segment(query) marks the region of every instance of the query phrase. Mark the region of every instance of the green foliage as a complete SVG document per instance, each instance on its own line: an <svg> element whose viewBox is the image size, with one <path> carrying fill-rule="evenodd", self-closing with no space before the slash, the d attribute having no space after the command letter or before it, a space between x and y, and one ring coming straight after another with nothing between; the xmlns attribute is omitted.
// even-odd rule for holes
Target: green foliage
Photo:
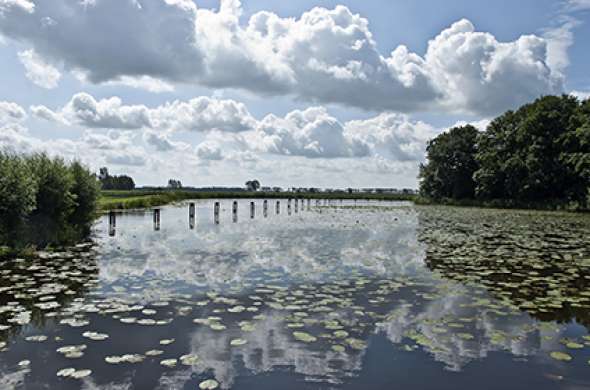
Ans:
<svg viewBox="0 0 590 390"><path fill-rule="evenodd" d="M85 232L89 232L96 211L100 189L100 184L96 179L95 175L91 174L87 169L78 162L75 162L69 167L74 180L74 184L71 191L74 196L76 206L73 212L69 217L69 223Z"/></svg>
<svg viewBox="0 0 590 390"><path fill-rule="evenodd" d="M473 197L475 192L475 184L473 175L478 167L475 157L477 146L476 142L478 133L477 129L470 125L452 128L447 132L441 134L429 142L427 147L428 163L420 165L421 191L422 195L437 199L446 198L460 199Z"/></svg>
<svg viewBox="0 0 590 390"><path fill-rule="evenodd" d="M421 167L421 192L423 196L435 199L476 199L488 203L511 204L539 204L543 202L561 206L567 204L569 208L587 209L590 193L590 100L580 103L575 97L565 95L543 97L514 111L509 111L493 120L485 131L476 136L471 132L459 133L456 128L440 135L430 142L427 150L428 164ZM461 176L457 178L457 166L462 167ZM466 178L471 170L471 181Z"/></svg>
<svg viewBox="0 0 590 390"><path fill-rule="evenodd" d="M575 178L559 158L563 150L562 139L575 125L578 106L576 98L564 95L563 97L550 96L544 97L522 107L515 112L510 111L494 120L482 134L479 139L479 152L477 156L480 166L475 176L477 183L477 196L486 199L513 199L521 201L566 198Z"/></svg>
<svg viewBox="0 0 590 390"><path fill-rule="evenodd" d="M250 180L245 183L246 187L247 187L248 191L257 191L260 187L261 186L259 181L257 180Z"/></svg>
<svg viewBox="0 0 590 390"><path fill-rule="evenodd" d="M0 243L11 241L15 240L21 231L25 223L27 216L35 209L36 201L37 183L32 175L30 167L18 156L0 151Z"/></svg>
<svg viewBox="0 0 590 390"><path fill-rule="evenodd" d="M105 166L100 169L99 179L103 190L134 190L135 186L134 180L130 177L126 175L112 176L108 173L108 170Z"/></svg>
<svg viewBox="0 0 590 390"><path fill-rule="evenodd" d="M0 245L6 244L15 247L30 245L39 245L60 244L73 241L80 238L87 233L94 218L98 188L97 180L88 170L78 163L66 164L64 160L59 158L51 158L44 154L36 154L29 156L18 156L0 152Z"/></svg>

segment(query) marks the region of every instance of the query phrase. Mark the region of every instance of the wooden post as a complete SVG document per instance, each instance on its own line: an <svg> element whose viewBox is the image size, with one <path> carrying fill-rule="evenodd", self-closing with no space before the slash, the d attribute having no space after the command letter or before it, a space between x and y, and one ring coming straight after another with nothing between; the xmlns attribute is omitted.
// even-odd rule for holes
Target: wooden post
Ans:
<svg viewBox="0 0 590 390"><path fill-rule="evenodd" d="M263 215L265 218L268 217L268 202L269 201L265 200L263 202Z"/></svg>
<svg viewBox="0 0 590 390"><path fill-rule="evenodd" d="M254 202L250 202L250 215L251 219L254 219L255 215L255 204Z"/></svg>
<svg viewBox="0 0 590 390"><path fill-rule="evenodd" d="M288 200L287 207L288 215L291 215L291 204L292 200L290 197Z"/></svg>
<svg viewBox="0 0 590 390"><path fill-rule="evenodd" d="M219 225L220 202L215 202L214 205L214 223Z"/></svg>
<svg viewBox="0 0 590 390"><path fill-rule="evenodd" d="M295 213L298 213L298 200L296 197L294 204L294 209Z"/></svg>
<svg viewBox="0 0 590 390"><path fill-rule="evenodd" d="M116 215L114 211L111 211L109 214L109 228L108 232L109 236L115 236L116 232Z"/></svg>
<svg viewBox="0 0 590 390"><path fill-rule="evenodd" d="M237 201L233 201L232 208L232 220L235 224L238 220L238 203Z"/></svg>
<svg viewBox="0 0 590 390"><path fill-rule="evenodd" d="M280 201L276 201L276 213L277 215L280 214Z"/></svg>
<svg viewBox="0 0 590 390"><path fill-rule="evenodd" d="M191 202L190 204L189 202L189 229L194 229L195 225L195 203Z"/></svg>
<svg viewBox="0 0 590 390"><path fill-rule="evenodd" d="M155 231L159 231L160 229L160 209L154 209L153 212L153 219L154 229Z"/></svg>

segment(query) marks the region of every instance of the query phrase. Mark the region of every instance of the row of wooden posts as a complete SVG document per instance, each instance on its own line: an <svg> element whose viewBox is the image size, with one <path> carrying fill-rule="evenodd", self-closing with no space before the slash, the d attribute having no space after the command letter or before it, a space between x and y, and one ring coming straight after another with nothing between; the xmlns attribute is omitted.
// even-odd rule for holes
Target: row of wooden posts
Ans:
<svg viewBox="0 0 590 390"><path fill-rule="evenodd" d="M189 228L194 229L196 222L196 212L195 203L191 202L189 205ZM297 213L299 209L299 203L301 203L301 209L303 212L305 205L305 201L307 201L307 210L310 210L311 206L311 199L294 199L294 212ZM109 212L109 235L114 236L116 231L116 212ZM160 230L160 209L156 207L153 211L153 226L156 231ZM216 201L213 208L214 216L214 224L220 224L220 202ZM233 200L232 209L232 222L238 222L238 202ZM250 204L250 218L254 220L256 212L256 204L252 201ZM331 204L332 201L327 199L316 199L316 206L326 205ZM263 216L268 218L268 200L263 200ZM292 199L287 199L287 214L292 215ZM281 209L280 204L280 200L277 200L275 204L275 214L280 214ZM339 203L343 203L341 199Z"/></svg>

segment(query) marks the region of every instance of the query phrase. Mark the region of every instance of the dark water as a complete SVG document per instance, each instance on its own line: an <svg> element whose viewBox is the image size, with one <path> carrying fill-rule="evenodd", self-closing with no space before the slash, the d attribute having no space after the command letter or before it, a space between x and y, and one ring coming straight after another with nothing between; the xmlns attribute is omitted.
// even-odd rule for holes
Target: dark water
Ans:
<svg viewBox="0 0 590 390"><path fill-rule="evenodd" d="M275 212L275 200L269 201L267 217L257 199L255 219L250 218L249 201L240 201L237 222L232 222L231 201L221 201L220 224L214 224L213 201L197 201L196 226L190 227L187 204L162 208L159 229L154 229L153 212L117 214L115 230L110 232L107 215L97 223L92 242L65 252L41 253L37 259L16 259L0 266L0 389L197 389L206 385L242 389L588 389L590 380L590 217L580 215L413 206L407 203L367 202L334 202L331 207L292 207L290 216L283 200L279 216Z"/></svg>

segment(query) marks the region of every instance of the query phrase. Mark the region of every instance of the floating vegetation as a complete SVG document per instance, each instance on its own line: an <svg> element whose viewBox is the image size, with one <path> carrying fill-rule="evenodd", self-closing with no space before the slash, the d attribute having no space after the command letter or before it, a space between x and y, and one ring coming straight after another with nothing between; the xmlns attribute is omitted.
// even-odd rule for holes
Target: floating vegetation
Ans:
<svg viewBox="0 0 590 390"><path fill-rule="evenodd" d="M188 354L180 357L179 360L181 363L182 364L188 366L192 366L197 364L199 360L198 356L194 354Z"/></svg>
<svg viewBox="0 0 590 390"><path fill-rule="evenodd" d="M246 344L247 342L247 340L239 338L235 339L233 339L230 341L230 345L235 347L236 346L241 346Z"/></svg>
<svg viewBox="0 0 590 390"><path fill-rule="evenodd" d="M295 331L297 332L293 332L293 336L296 340L301 341L307 343L309 343L317 341L317 338L305 332Z"/></svg>
<svg viewBox="0 0 590 390"><path fill-rule="evenodd" d="M83 337L96 341L101 341L105 340L110 337L106 334L91 331L87 331L82 334Z"/></svg>
<svg viewBox="0 0 590 390"><path fill-rule="evenodd" d="M553 359L561 361L571 361L572 359L571 355L568 354L563 352L555 351L553 352L551 352L550 355Z"/></svg>
<svg viewBox="0 0 590 390"><path fill-rule="evenodd" d="M559 380L577 380L580 365L586 366L590 335L582 335L568 323L590 326L590 251L588 222L580 217L481 210L400 207L389 210L373 208L322 211L321 218L268 227L232 225L230 231L184 236L171 232L160 248L146 241L146 249L137 245L132 235L99 240L97 250L42 252L38 258L14 259L0 265L0 352L0 359L10 371L27 372L27 380L38 381L46 365L59 375L47 386L61 388L59 378L83 378L92 374L96 383L134 380L137 374L152 369L155 380L146 386L182 387L196 379L200 388L220 388L213 374L228 388L236 386L235 375L264 375L273 370L284 378L302 375L312 384L347 387L349 379L363 374L365 356L390 350L374 346L392 343L399 363L424 362L424 355L453 371L470 370L469 362L478 359L485 365L487 355L498 350L526 365L540 365L540 355L569 363L560 365ZM546 352L547 344L572 353ZM21 351L40 351L25 356ZM198 239L198 249L189 242ZM231 367L239 358L240 368Z"/></svg>
<svg viewBox="0 0 590 390"><path fill-rule="evenodd" d="M161 365L166 367L171 368L175 367L177 363L177 359L167 359L160 361L160 363Z"/></svg>
<svg viewBox="0 0 590 390"><path fill-rule="evenodd" d="M212 390L218 388L219 384L218 382L212 379L208 379L208 380L203 381L199 384L199 388L202 390Z"/></svg>
<svg viewBox="0 0 590 390"><path fill-rule="evenodd" d="M66 368L57 372L57 376L60 377L70 378L77 379L81 379L89 376L93 372L89 369L85 369L77 370L73 368Z"/></svg>
<svg viewBox="0 0 590 390"><path fill-rule="evenodd" d="M143 355L135 354L124 354L126 355L118 356L107 356L105 359L106 362L110 364L131 363L138 363L142 362L145 358Z"/></svg>

